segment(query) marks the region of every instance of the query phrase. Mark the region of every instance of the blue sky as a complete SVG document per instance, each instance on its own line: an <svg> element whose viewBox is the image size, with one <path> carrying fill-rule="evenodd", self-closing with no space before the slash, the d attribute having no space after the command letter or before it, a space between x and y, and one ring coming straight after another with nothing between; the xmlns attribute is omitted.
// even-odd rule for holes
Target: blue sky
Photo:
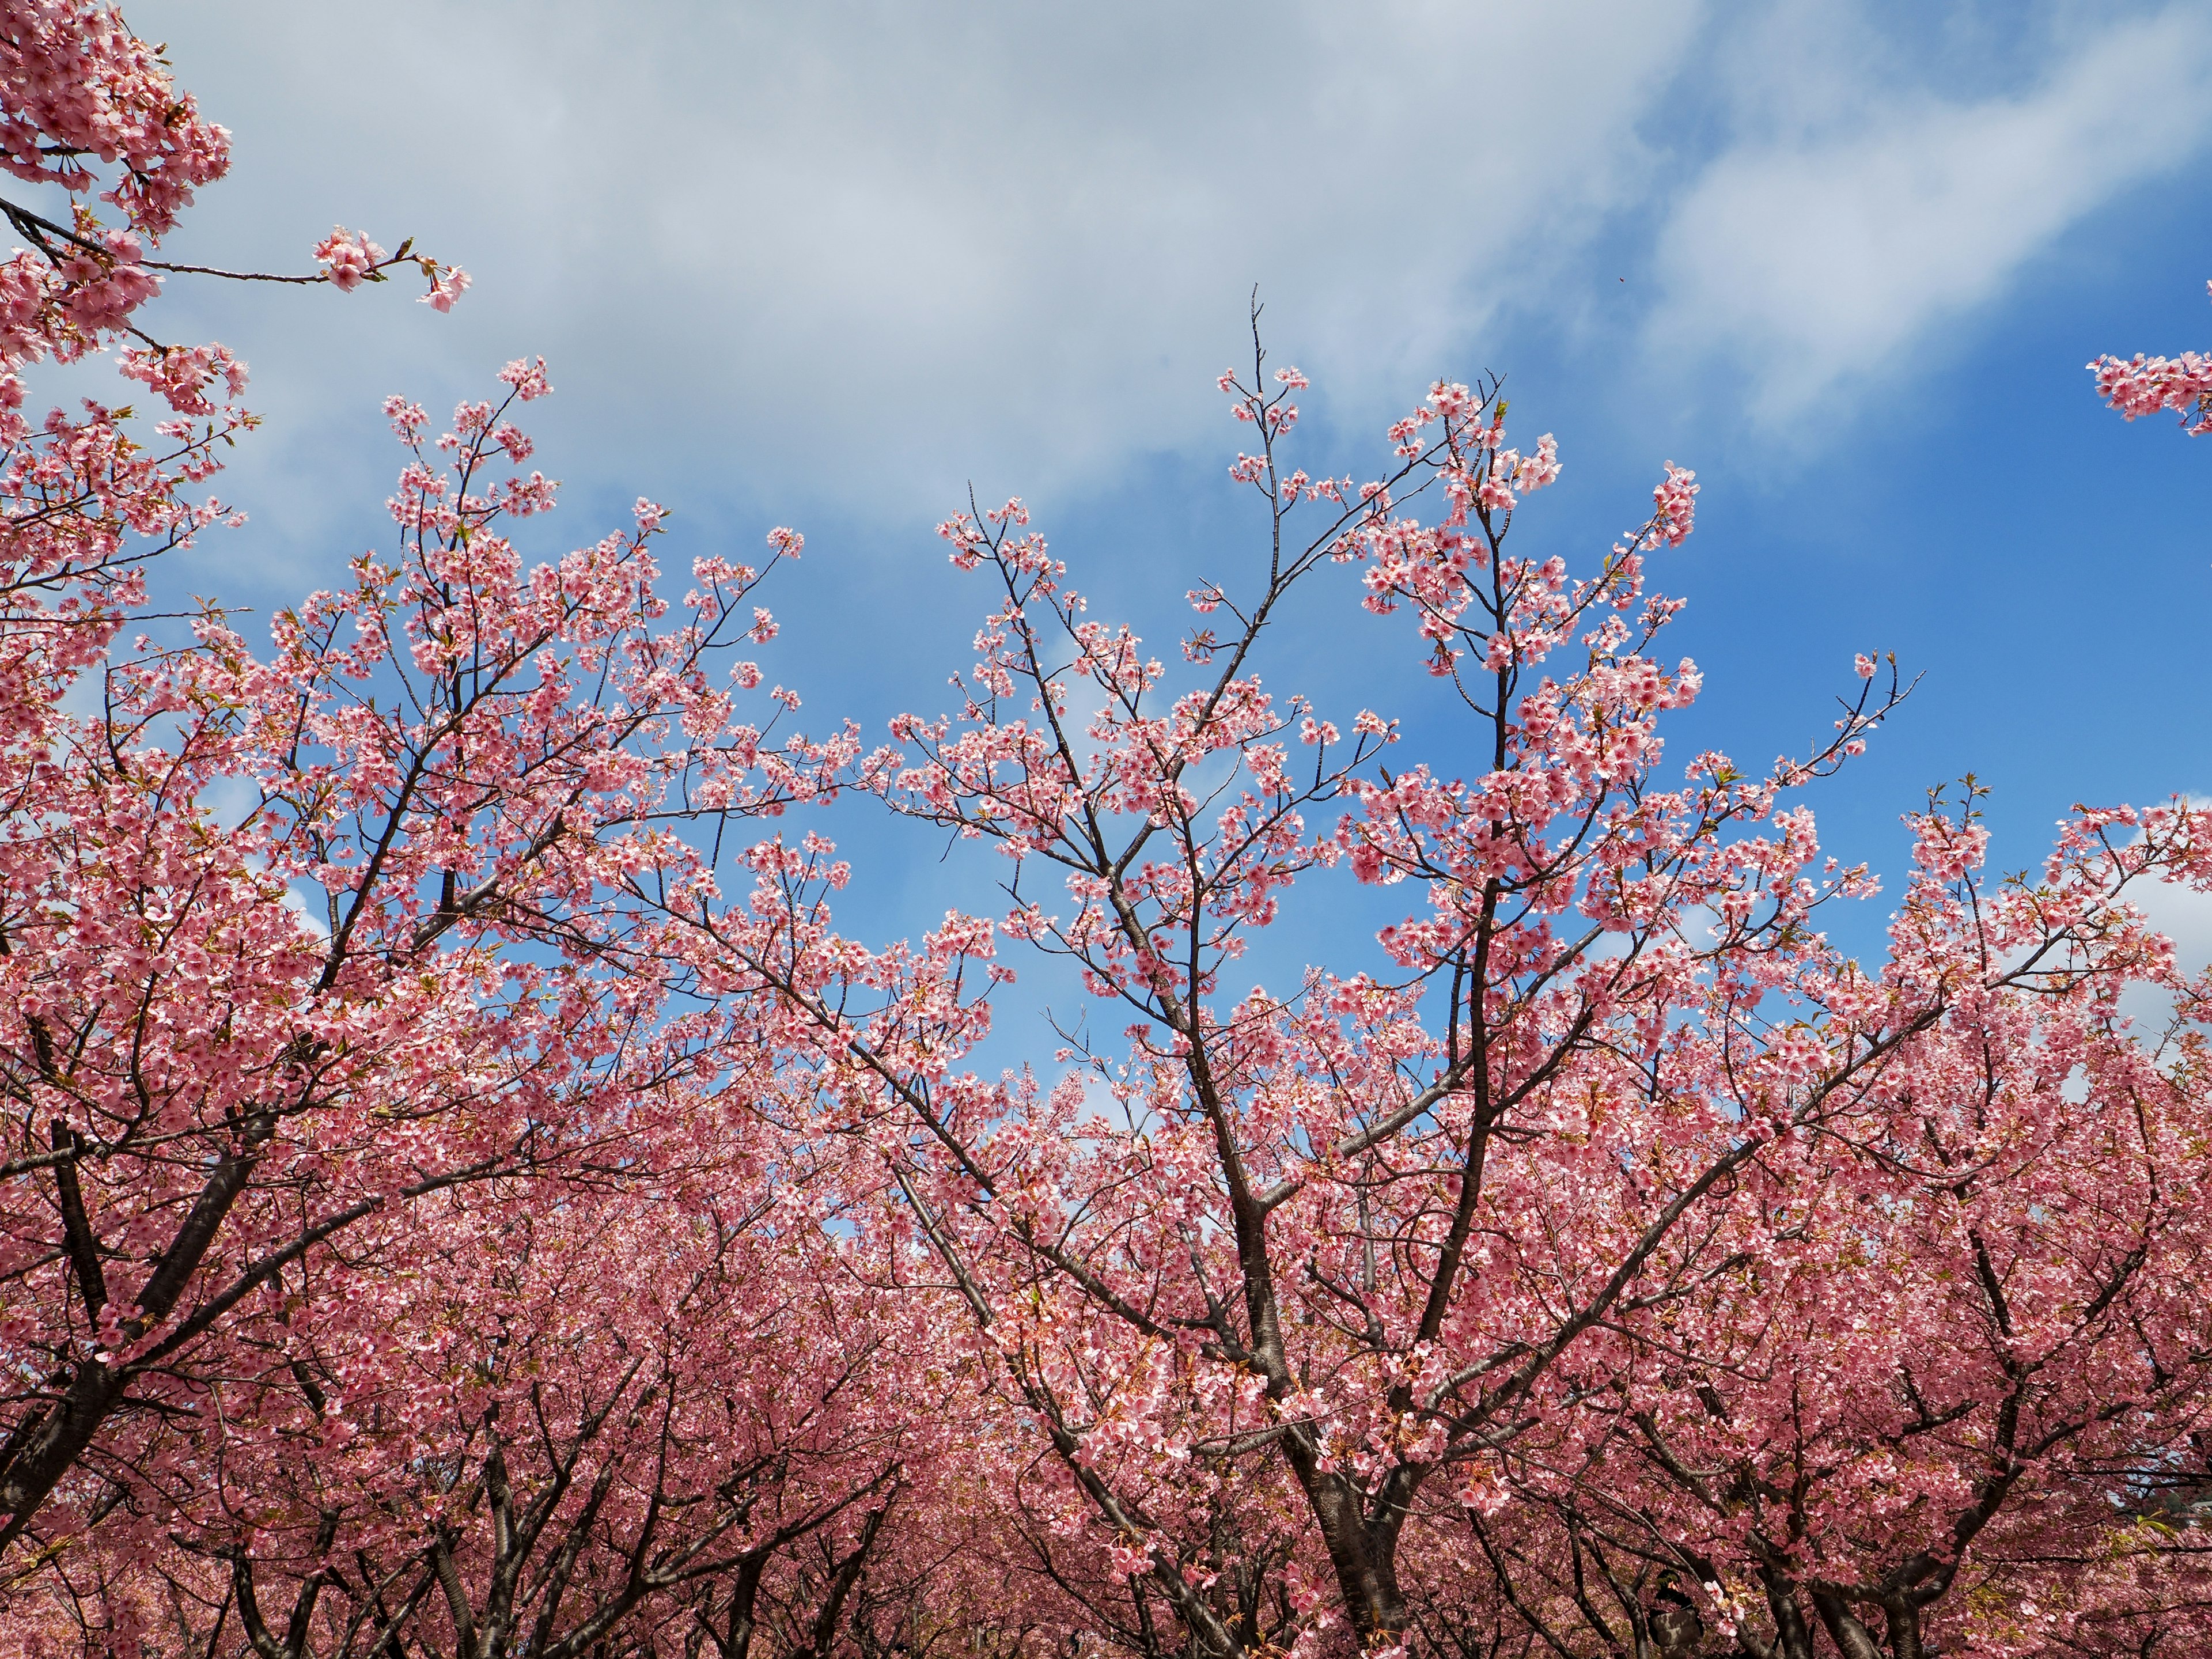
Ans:
<svg viewBox="0 0 2212 1659"><path fill-rule="evenodd" d="M1246 294L1260 284L1274 359L1304 368L1310 465L1365 476L1383 452L1379 429L1436 379L1505 373L1517 437L1557 432L1567 471L1523 516L1516 538L1588 556L1644 513L1665 459L1699 472L1699 532L1657 578L1692 601L1669 643L1705 668L1706 698L1669 736L1675 761L1710 744L1756 763L1824 730L1855 651L1894 651L1923 686L1862 765L1814 797L1832 849L1902 872L1901 811L1968 769L1990 783L2000 863L2033 864L2069 805L2210 792L2211 445L2101 411L2081 367L2093 355L2212 344L2212 9L2190 4L1759 5L731 5L135 3L126 12L236 138L236 164L165 252L292 270L335 220L465 264L477 285L450 318L412 304L408 283L346 295L174 283L150 320L165 338L222 337L253 365L252 404L270 416L222 484L252 525L207 538L166 580L244 605L283 604L390 535L381 507L398 458L376 410L390 391L447 405L520 353L544 353L559 395L535 407L540 464L565 483L545 554L590 542L641 492L676 509L670 555L754 551L771 523L806 531L808 558L772 601L787 627L768 665L805 692L811 718L939 706L982 598L952 575L930 528L965 496L1024 495L1102 611L1146 624L1164 646L1194 578L1234 576L1258 528L1224 475L1239 440L1211 382L1241 352ZM1278 647L1271 684L1419 715L1399 631L1340 622L1341 596ZM912 929L975 893L975 872L842 812L836 832L863 860L861 932ZM2212 948L2212 906L2166 898L2160 912L2198 955ZM1872 945L1887 905L1852 924ZM1452 732L1423 729L1448 768Z"/></svg>

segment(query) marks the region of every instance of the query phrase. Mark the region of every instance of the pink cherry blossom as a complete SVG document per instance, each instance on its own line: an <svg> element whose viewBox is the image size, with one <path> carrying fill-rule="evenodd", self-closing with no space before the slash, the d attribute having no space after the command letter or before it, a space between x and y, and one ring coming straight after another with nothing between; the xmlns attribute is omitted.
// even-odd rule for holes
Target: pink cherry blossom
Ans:
<svg viewBox="0 0 2212 1659"><path fill-rule="evenodd" d="M314 258L323 265L331 284L343 292L356 289L387 260L384 249L359 234L338 227L314 248Z"/></svg>
<svg viewBox="0 0 2212 1659"><path fill-rule="evenodd" d="M2098 395L2130 422L2142 416L2171 410L2181 415L2184 429L2192 436L2212 433L2212 355L2186 350L2175 357L2135 356L2128 359L2103 356L2086 366L2095 378ZM2208 295L2212 295L2212 283L2208 283Z"/></svg>

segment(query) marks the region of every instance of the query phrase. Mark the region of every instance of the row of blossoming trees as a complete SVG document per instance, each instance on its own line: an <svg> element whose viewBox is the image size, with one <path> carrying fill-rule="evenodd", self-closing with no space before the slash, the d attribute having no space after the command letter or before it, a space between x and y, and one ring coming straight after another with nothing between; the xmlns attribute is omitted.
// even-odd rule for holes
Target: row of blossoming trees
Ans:
<svg viewBox="0 0 2212 1659"><path fill-rule="evenodd" d="M1177 663L1091 615L1018 502L943 526L988 611L951 714L810 738L747 653L775 633L754 591L801 540L778 530L761 568L697 557L688 585L660 580L661 510L546 562L521 551L555 495L510 414L548 389L542 363L517 363L443 431L400 398L393 541L250 639L214 609L145 639L145 564L227 514L198 493L243 428L244 370L222 347L163 345L141 319L170 266L149 257L228 147L113 10L86 0L0 3L0 132L19 248L0 270L0 1654L308 1659L1054 1654L1887 1656L2198 1654L2212 1638L2212 1530L2203 1526L2212 1389L2212 1077L2193 1015L2209 995L2128 901L2153 879L2212 886L2212 818L2185 805L2080 812L2036 877L1990 879L1972 796L1929 805L1881 963L1841 954L1821 917L1876 884L1822 857L1801 791L1856 756L1902 688L1868 657L1827 742L1754 775L1713 752L1662 766L1659 723L1700 687L1656 648L1675 611L1646 568L1690 533L1697 484L1670 464L1646 523L1586 566L1507 550L1520 501L1558 476L1553 443L1510 449L1495 390L1438 385L1367 483L1291 470L1296 371L1224 375L1261 532L1243 568L1198 588ZM823 800L839 794L1003 853L1007 907L896 945L840 933ZM1395 721L1263 688L1274 618L1307 586L1374 613L1360 649L1415 653L1455 711L1440 753L1404 757ZM1071 966L1099 1010L1033 1072L985 1076L969 1059L1027 954ZM1361 884L1399 900L1374 947L1265 991L1243 958L1288 904L1343 905ZM108 354L167 410L27 416L21 370ZM2196 357L2096 366L2115 406L2203 421L2212 370ZM349 289L412 264L444 311L466 276L340 231L304 280ZM2162 1028L2123 1017L2133 986L2173 1003Z"/></svg>

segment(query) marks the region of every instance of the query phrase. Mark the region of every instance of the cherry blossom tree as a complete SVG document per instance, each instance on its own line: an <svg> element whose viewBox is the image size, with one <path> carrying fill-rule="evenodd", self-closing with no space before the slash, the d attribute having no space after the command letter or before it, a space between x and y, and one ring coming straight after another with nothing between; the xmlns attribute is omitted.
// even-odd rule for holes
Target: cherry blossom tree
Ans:
<svg viewBox="0 0 2212 1659"><path fill-rule="evenodd" d="M47 1589L94 1646L153 1642L182 1651L224 1650L333 1656L425 1650L485 1656L649 1650L661 1638L742 1656L764 1620L774 1632L757 1651L827 1653L888 1516L931 1462L925 1425L946 1413L887 1411L914 1308L890 1305L844 1270L845 1245L816 1224L818 1173L801 1170L788 1148L759 1146L768 1126L690 1101L687 1115L723 1127L716 1159L672 1189L632 1182L569 1190L550 1211L501 1182L458 1188L271 1286L273 1364L210 1384L216 1408L199 1413L189 1455L166 1462L159 1502L134 1505L151 1569L86 1587L64 1564ZM112 1551L130 1528L105 1529Z"/></svg>
<svg viewBox="0 0 2212 1659"><path fill-rule="evenodd" d="M501 403L466 405L434 452L421 410L394 404L394 420L416 455L393 505L406 548L396 562L358 561L354 587L281 616L264 664L216 611L198 618L193 643L110 659L126 614L143 601L140 566L222 514L180 496L250 416L208 394L237 394L244 372L222 348L164 349L127 320L168 268L141 255L224 161L224 142L106 7L10 7L7 90L10 168L76 194L94 186L94 160L118 170L102 197L127 216L112 234L81 208L73 229L8 208L34 247L15 257L6 386L20 404L19 365L42 355L70 362L127 331L121 364L170 404L167 454L151 455L126 434L125 410L9 427L0 659L10 716L0 772L9 817L0 868L0 1069L17 1125L0 1215L8 1397L0 1436L0 1549L20 1539L121 1409L186 1413L190 1357L246 1311L258 1289L349 1224L459 1181L539 1164L647 1005L599 991L580 969L589 933L562 919L605 844L641 829L663 787L699 785L731 807L730 757L757 744L705 667L737 634L772 626L727 611L756 577L722 564L706 573L683 623L663 629L647 546L659 511L561 565L526 570L499 526L552 504L543 475L493 477L531 450L503 411L547 390L542 363L511 365ZM349 288L404 259L429 272L443 309L466 280L430 260L337 234L317 253L326 282Z"/></svg>
<svg viewBox="0 0 2212 1659"><path fill-rule="evenodd" d="M7 872L8 1075L26 1144L8 1191L9 1373L33 1382L13 1400L2 1468L14 1539L119 1409L191 1413L191 1357L206 1340L255 1316L257 1292L346 1226L463 1181L620 1158L653 1120L608 1107L675 1065L649 985L593 969L623 925L598 901L604 868L699 791L721 812L772 808L807 785L802 773L758 767L758 739L708 668L729 640L769 625L730 609L758 573L714 567L680 620L664 629L647 546L659 514L555 564L526 568L501 527L551 504L542 476L483 482L492 460L526 457L529 441L487 403L463 407L441 471L417 409L395 405L395 423L416 453L392 505L406 544L395 561L358 560L354 586L278 616L271 659L258 661L219 614L200 617L192 644L112 665L102 714L87 720L55 709L22 751ZM544 391L541 365L510 368L507 404Z"/></svg>
<svg viewBox="0 0 2212 1659"><path fill-rule="evenodd" d="M261 902L273 878L251 841L219 847L192 797L215 777L208 756L164 750L149 736L165 714L145 675L125 672L99 716L76 714L127 610L143 602L142 563L223 514L217 504L186 499L253 417L236 405L245 368L222 346L163 346L136 319L173 266L149 257L200 187L224 172L228 143L111 7L74 0L11 3L0 10L0 161L13 178L67 199L65 224L9 196L0 207L26 243L0 265L0 788L8 817L0 870L0 968L8 985L0 1067L16 1132L1 1164L7 1306L0 1338L10 1383L0 1435L0 1540L14 1541L127 1391L115 1358L167 1324L160 1341L192 1342L184 1304L263 1139L247 1116L200 1143L155 1104L173 1068L220 1060L182 1088L217 1122L241 1102L218 1079L295 1073L313 1038L295 1030L256 1056L253 1008L267 999L242 959L279 978L301 969L297 922ZM155 392L169 413L142 433L131 410L87 399L82 419L55 410L35 426L24 411L27 365L77 363L113 345L121 374ZM104 1208L119 1122L133 1163L161 1190L118 1213ZM384 278L380 253L351 274Z"/></svg>
<svg viewBox="0 0 2212 1659"><path fill-rule="evenodd" d="M1548 1517L1536 1536L1483 1537L1514 1615L1554 1650L1593 1636L1610 1648L1672 1651L1651 1590L1667 1572L1692 1630L1727 1631L1743 1653L1810 1656L1820 1631L1849 1659L1945 1650L2024 1654L2087 1647L2120 1620L2100 1564L2121 1558L2186 1604L2195 1551L2171 1528L2194 1487L2212 1346L2200 1296L2208 1241L2196 1147L2209 1133L2201 1042L2179 1024L2158 1044L2139 1041L2115 1006L2130 978L2183 989L2165 943L2101 896L2147 871L2200 879L2204 817L2186 810L2084 815L2037 882L1985 883L1972 797L1922 821L1923 866L1893 927L1892 981L1984 981L1901 1054L1881 1091L1885 1115L1778 1146L1762 1157L1738 1269L1710 1280L1690 1307L1669 1310L1626 1365L1590 1389L1589 1409L1613 1420L1608 1437L1516 1449L1517 1489ZM1987 963L2002 962L2008 983L1988 986Z"/></svg>
<svg viewBox="0 0 2212 1659"><path fill-rule="evenodd" d="M836 757L769 754L736 705L759 671L715 660L775 631L768 612L740 605L763 572L709 560L672 619L647 547L662 513L641 501L635 526L551 564L528 566L506 530L554 502L508 410L548 391L543 362L510 364L499 401L465 404L438 439L420 409L395 398L388 411L411 457L392 505L400 549L355 562L351 585L278 615L265 659L214 609L194 618L191 640L117 650L150 559L223 514L182 496L253 418L234 406L245 372L222 347L165 348L132 319L168 272L356 287L409 263L430 279L429 305L449 309L466 275L341 228L316 248L319 273L295 277L169 265L145 255L227 160L227 143L108 6L11 3L0 27L0 82L9 169L76 201L67 226L9 203L18 234L1 402L18 410L26 362L74 362L118 343L122 368L169 404L157 454L131 437L128 409L30 426L10 412L0 656L9 717L0 764L9 817L0 848L0 1071L16 1127L0 1184L0 1546L11 1580L59 1561L117 1515L178 1506L210 1473L210 1431L241 1389L264 1401L301 1373L287 1292L352 1229L382 1230L361 1258L404 1280L462 1185L492 1182L540 1206L571 1202L531 1180L601 1181L685 1156L693 1125L665 1096L670 1077L711 1075L645 981L606 966L626 922L603 902L610 870L667 859L670 822L778 811ZM107 228L79 198L94 191L125 222ZM769 562L797 554L799 538L779 532Z"/></svg>
<svg viewBox="0 0 2212 1659"><path fill-rule="evenodd" d="M1832 736L1754 778L1711 753L1663 787L1657 717L1697 694L1698 671L1652 654L1679 603L1646 592L1646 561L1689 533L1697 485L1670 465L1646 520L1585 574L1505 547L1520 499L1557 476L1555 447L1508 448L1497 397L1444 385L1394 431L1395 469L1364 486L1291 470L1279 458L1302 376L1263 380L1256 339L1253 374L1223 381L1259 442L1231 471L1267 504L1254 585L1201 585L1182 689L1131 633L1093 620L1018 501L945 526L955 562L997 590L955 717L902 717L863 780L897 812L995 846L1011 860L1002 922L953 915L918 948L872 953L833 932L825 900L840 878L823 847L781 854L744 907L685 916L702 965L775 987L820 1035L825 1064L877 1135L893 1199L949 1274L1011 1403L1049 1453L1051 1503L1020 1498L1064 1554L1085 1531L1173 1644L1223 1654L1345 1642L1380 1651L1422 1634L1400 1566L1418 1558L1427 1580L1481 1574L1494 1612L1511 1576L1483 1532L1516 1505L1546 1504L1526 1465L1593 1465L1616 1431L1618 1380L1649 1370L1738 1365L1724 1338L1691 1335L1724 1289L1763 1299L1799 1246L1808 1156L1881 1168L1970 1109L1955 1089L1905 1121L1898 1103L1998 1009L2072 1000L2048 1036L2016 1043L2000 1090L2036 1103L2060 1167L2099 1141L2106 1097L2066 1092L2081 1020L2136 977L2172 980L2122 889L2197 855L2196 818L2137 856L2112 854L2096 817L2075 824L2047 884L1931 937L1900 932L1894 961L1863 969L1816 930L1821 906L1873 890L1865 872L1824 862L1796 789L1845 763L1905 690L1866 656ZM2080 1265L2083 1290L2021 1376L1990 1359L1964 1407L2009 1426L1947 1474L1952 1518L1824 1595L1860 1638L1850 1605L1931 1605L2030 1471L2120 1455L2079 1401L2024 1427L2022 1405L2062 1374L2106 1372L2150 1272L2129 1241L2188 1210L2160 1174L2188 1139L2179 1130L2128 1165L2144 1188L2104 1197L2112 1250ZM1267 692L1255 673L1264 635L1291 589L1335 566L1358 568L1369 611L1413 613L1421 652L1478 733L1463 776L1391 755L1399 728L1367 711L1340 726L1302 698ZM988 1082L960 1066L988 1027L1001 937L1065 960L1131 1024L1120 1052L1066 1027L1060 1085ZM1366 973L1313 971L1281 996L1229 977L1295 887L1346 873L1368 884L1418 884L1425 906L1381 933L1383 960ZM2002 1265L1930 1298L1919 1334L1972 1318L1998 1343L2056 1194L2026 1182L1989 1198L2010 1226ZM1979 854L1979 828L1934 813L1923 821L1911 915L1924 923ZM1869 1380L1778 1325L1759 1327L1760 1363L1856 1401ZM2130 1359L2143 1404L2200 1399L2191 1328ZM1669 1566L1683 1624L1724 1619L1682 1589L1696 1553ZM2196 1098L2194 1073L2153 1068L2133 1085ZM1751 1443L1778 1445L1773 1398L1742 1419ZM1964 1222L1927 1245L1956 1278ZM1065 878L1066 911L1036 890L1040 866ZM1989 1155L1961 1130L1946 1156Z"/></svg>

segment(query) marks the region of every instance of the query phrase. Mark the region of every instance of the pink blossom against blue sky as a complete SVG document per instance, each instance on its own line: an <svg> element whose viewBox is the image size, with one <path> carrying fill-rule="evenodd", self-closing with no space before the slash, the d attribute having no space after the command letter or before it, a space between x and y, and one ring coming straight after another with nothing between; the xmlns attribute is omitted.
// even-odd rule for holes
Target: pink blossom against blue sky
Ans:
<svg viewBox="0 0 2212 1659"><path fill-rule="evenodd" d="M806 531L808 557L774 601L787 628L763 665L805 690L809 716L939 708L986 598L951 573L931 528L966 496L1024 495L1103 615L1128 615L1169 647L1184 589L1255 557L1256 522L1224 475L1239 441L1212 380L1243 353L1246 295L1259 284L1271 351L1313 377L1303 428L1315 471L1374 471L1383 426L1437 379L1506 374L1516 438L1557 432L1566 471L1515 532L1577 559L1642 517L1667 459L1698 471L1699 532L1654 574L1692 603L1668 642L1705 668L1705 700L1672 732L1674 757L1719 746L1755 766L1822 732L1856 651L1894 652L1923 687L1860 767L1814 798L1834 849L1901 872L1900 813L1967 769L1991 783L1999 862L2032 865L2069 805L2211 792L2212 444L2101 411L2081 366L2094 355L2212 344L2212 9L2185 3L1803 4L730 5L139 3L127 13L235 137L237 163L164 252L296 270L334 220L466 265L476 284L450 317L413 305L408 283L344 295L173 283L149 319L168 338L222 337L253 365L252 404L270 417L222 481L252 524L209 538L168 580L247 605L279 604L391 534L380 507L398 459L377 410L387 392L438 404L483 394L507 358L543 352L560 395L532 407L542 465L565 483L544 553L592 541L641 493L673 508L668 556L751 553L772 523ZM1266 673L1337 706L1400 709L1442 767L1455 743L1395 623L1359 617L1346 591L1312 606ZM987 875L855 820L837 829L902 927L923 926ZM2172 924L2212 945L2212 919L2175 908Z"/></svg>

